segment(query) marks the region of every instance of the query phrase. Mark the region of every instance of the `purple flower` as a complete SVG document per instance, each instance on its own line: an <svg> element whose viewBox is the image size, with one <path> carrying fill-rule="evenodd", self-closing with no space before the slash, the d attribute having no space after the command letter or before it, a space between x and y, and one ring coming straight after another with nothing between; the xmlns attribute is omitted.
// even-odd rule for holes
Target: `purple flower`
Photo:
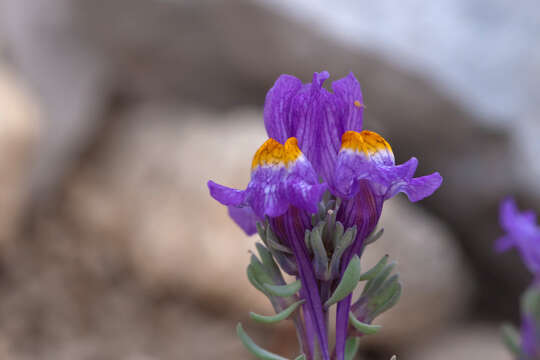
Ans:
<svg viewBox="0 0 540 360"><path fill-rule="evenodd" d="M439 173L417 178L413 178L418 162L415 157L401 165L396 165L391 147L386 140L374 132L362 130L363 100L360 85L352 73L332 83L332 93L321 86L330 75L325 71L314 74L311 84L305 84L291 75L281 75L267 95L264 110L264 122L269 138L255 154L252 164L251 180L245 190L232 189L209 181L210 195L229 208L231 217L248 235L256 231L255 221L267 221L282 244L291 249L297 266L297 275L302 283L301 296L305 301L303 308L306 337L309 341L308 353L313 353L314 338L318 342L323 359L330 359L327 335L327 310L323 305L329 295L328 289L334 288L340 279L322 280L316 276L312 263L312 256L304 240L306 230L312 230L311 215L316 213L324 193L328 191L331 199L342 201L335 218L346 228L357 227L356 238L343 255L339 269L342 275L353 256L362 254L364 240L375 228L382 212L383 202L400 192L405 193L411 201L418 201L431 194L443 183ZM338 303L336 326L336 360L343 360L351 300L350 294Z"/></svg>
<svg viewBox="0 0 540 360"><path fill-rule="evenodd" d="M506 234L498 239L495 246L497 251L506 251L513 247L517 248L525 264L538 280L540 273L540 228L536 222L536 216L534 212L528 211L519 212L513 199L509 198L501 202L500 211L500 223Z"/></svg>

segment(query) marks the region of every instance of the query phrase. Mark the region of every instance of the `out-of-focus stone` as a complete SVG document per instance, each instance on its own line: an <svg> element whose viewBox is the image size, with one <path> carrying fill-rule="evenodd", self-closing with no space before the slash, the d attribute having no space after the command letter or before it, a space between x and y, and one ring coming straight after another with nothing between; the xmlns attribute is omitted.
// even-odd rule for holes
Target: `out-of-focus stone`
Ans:
<svg viewBox="0 0 540 360"><path fill-rule="evenodd" d="M440 335L427 345L404 353L399 359L408 360L440 360L473 359L508 360L514 359L502 343L500 333L495 326L489 327L485 325L478 324L474 324L453 329Z"/></svg>
<svg viewBox="0 0 540 360"><path fill-rule="evenodd" d="M89 165L85 166L71 184L68 205L83 231L94 234L106 243L115 242L126 249L126 253L131 257L136 271L148 286L154 289L167 289L193 295L219 305L236 306L246 310L270 311L268 300L249 285L245 275L245 269L249 261L249 250L254 248L254 238L249 238L229 220L226 208L218 204L209 196L206 182L210 179L237 186L245 186L249 177L249 167L252 154L264 140L262 122L254 122L260 115L251 111L231 113L224 115L182 112L169 108L161 109L157 106L147 106L129 113L122 117ZM224 117L231 121L216 122L214 117Z"/></svg>
<svg viewBox="0 0 540 360"><path fill-rule="evenodd" d="M0 198L0 207L2 215L0 219L0 244L4 243L13 237L20 219L25 195L27 178L30 170L31 153L36 139L38 120L38 113L37 106L29 92L24 87L16 76L7 66L0 64Z"/></svg>

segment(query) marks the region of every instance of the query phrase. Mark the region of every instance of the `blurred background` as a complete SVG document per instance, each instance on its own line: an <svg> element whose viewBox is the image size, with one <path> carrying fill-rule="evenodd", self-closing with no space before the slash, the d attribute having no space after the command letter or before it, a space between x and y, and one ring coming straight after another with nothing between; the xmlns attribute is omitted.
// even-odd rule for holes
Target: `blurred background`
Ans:
<svg viewBox="0 0 540 360"><path fill-rule="evenodd" d="M439 170L446 181L433 197L414 205L399 197L387 203L381 222L386 235L370 248L363 260L366 267L388 252L397 262L405 286L401 303L379 320L384 330L363 340L361 359L388 359L394 353L404 360L511 359L499 341L498 326L504 320L518 321L518 296L531 279L515 253L494 254L493 242L501 232L497 222L498 202L509 193L516 196L521 207L540 210L539 114L540 100L540 5L532 0L515 3L508 0L377 1L269 0L0 0L0 359L250 359L233 330L239 320L258 343L289 357L296 351L295 331L286 324L270 327L248 321L248 311L270 314L269 302L248 284L244 271L256 238L248 238L229 220L225 209L210 198L205 184L208 179L240 188L248 183L251 157L266 137L261 115L265 94L279 74L288 73L309 81L313 72L328 69L335 80L353 70L362 85L367 110L364 114L364 127L384 133L401 163L414 155L420 159L419 176Z"/></svg>

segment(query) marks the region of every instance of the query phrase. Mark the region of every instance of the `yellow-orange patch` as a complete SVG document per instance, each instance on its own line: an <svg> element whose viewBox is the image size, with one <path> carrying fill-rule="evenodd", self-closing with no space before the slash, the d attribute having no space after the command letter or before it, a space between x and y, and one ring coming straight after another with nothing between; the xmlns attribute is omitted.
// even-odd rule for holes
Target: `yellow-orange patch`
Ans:
<svg viewBox="0 0 540 360"><path fill-rule="evenodd" d="M258 166L269 165L283 165L287 166L301 156L301 150L298 148L297 139L292 137L286 141L284 145L273 139L269 139L258 149L253 158L252 165L252 170Z"/></svg>
<svg viewBox="0 0 540 360"><path fill-rule="evenodd" d="M360 133L353 131L348 131L343 134L342 139L342 149L349 149L355 151L362 152L369 156L370 156L378 152L388 152L393 155L392 149L387 141L383 137L376 133L368 130L365 130Z"/></svg>
<svg viewBox="0 0 540 360"><path fill-rule="evenodd" d="M358 108L360 108L364 107L364 103L363 105L359 100L355 100L353 104Z"/></svg>

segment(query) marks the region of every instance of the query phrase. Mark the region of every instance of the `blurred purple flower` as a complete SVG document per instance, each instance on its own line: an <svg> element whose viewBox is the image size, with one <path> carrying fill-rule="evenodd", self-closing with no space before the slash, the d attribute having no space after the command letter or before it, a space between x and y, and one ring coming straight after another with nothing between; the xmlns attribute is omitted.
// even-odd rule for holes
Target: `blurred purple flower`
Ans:
<svg viewBox="0 0 540 360"><path fill-rule="evenodd" d="M534 274L537 279L540 275L540 227L537 225L535 212L531 211L524 211L520 213L517 208L515 201L511 198L507 198L501 203L500 210L500 223L506 234L499 238L495 245L497 251L501 252L506 251L512 247L516 247L522 257L523 261L530 271Z"/></svg>
<svg viewBox="0 0 540 360"><path fill-rule="evenodd" d="M328 190L332 199L342 199L336 218L347 228L357 226L357 237L342 257L341 275L355 254L361 255L364 240L375 228L382 212L383 202L400 192L405 193L411 201L418 201L431 194L442 184L442 177L437 173L417 178L413 178L418 162L415 157L401 165L396 165L390 145L377 133L362 130L363 99L359 83L352 73L332 83L332 93L321 86L330 74L325 71L314 74L312 83L304 84L294 76L281 75L267 95L264 110L264 122L269 138L259 149L253 158L251 180L245 190L236 190L208 181L211 197L230 208L231 217L248 235L256 232L255 222L267 219L274 233L292 250L302 284L301 297L307 301L303 306L306 336L313 347L313 339L317 339L323 359L329 360L326 310L323 305L327 298L321 298L320 281L315 275L310 254L304 240L305 232L312 229L311 214L316 213L323 194ZM343 360L351 299L350 295L338 303L336 326L336 360Z"/></svg>

